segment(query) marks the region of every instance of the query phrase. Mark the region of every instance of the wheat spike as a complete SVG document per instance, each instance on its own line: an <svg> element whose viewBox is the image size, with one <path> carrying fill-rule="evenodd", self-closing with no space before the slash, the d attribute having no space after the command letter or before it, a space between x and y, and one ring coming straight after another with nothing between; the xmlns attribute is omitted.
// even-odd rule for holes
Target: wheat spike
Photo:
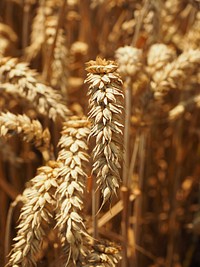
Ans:
<svg viewBox="0 0 200 267"><path fill-rule="evenodd" d="M51 85L55 88L61 90L65 95L67 90L67 83L68 71L67 67L68 63L68 50L66 45L67 43L66 36L66 32L61 28L57 29L59 23L58 8L60 9L63 4L58 2L56 8L54 6L50 8L48 6L45 8L49 8L50 12L46 12L45 29L45 41L43 47L44 47L43 51L44 51L43 55L44 59L44 68L47 68L47 64L49 64L49 58L52 47L54 47L52 56L50 72L51 74L49 80ZM54 43L56 37L56 41L54 45Z"/></svg>
<svg viewBox="0 0 200 267"><path fill-rule="evenodd" d="M174 89L183 90L186 85L190 83L190 79L188 79L188 76L198 72L200 64L200 50L190 50L183 53L175 60L171 63L168 63L162 71L158 72L156 72L151 83L151 87L154 92L154 95L156 99L160 100L165 95L172 89Z"/></svg>
<svg viewBox="0 0 200 267"><path fill-rule="evenodd" d="M86 267L90 267L94 266L99 267L115 267L120 260L121 258L119 247L118 247L112 243L103 241L102 243L97 244L93 246L90 252L86 258L86 263L83 265Z"/></svg>
<svg viewBox="0 0 200 267"><path fill-rule="evenodd" d="M26 57L29 61L35 57L36 57L38 53L42 51L44 60L44 65L48 63L49 52L54 42L58 21L58 9L62 3L61 1L55 2L53 6L52 1L45 1L45 3L40 2L40 6L37 10L37 13L33 21L32 31L31 36L31 42L30 46L26 48ZM54 51L53 54L53 58L51 64L51 71L50 84L55 88L60 90L64 93L66 93L67 81L68 74L67 70L68 56L68 50L66 46L66 35L63 29L59 29Z"/></svg>
<svg viewBox="0 0 200 267"><path fill-rule="evenodd" d="M181 41L180 43L180 47L184 50L195 49L199 49L200 37L200 10L198 13L197 11L196 17L192 25L184 37ZM200 6L200 1L199 4Z"/></svg>
<svg viewBox="0 0 200 267"><path fill-rule="evenodd" d="M55 121L57 117L66 118L66 116L70 114L70 112L66 106L62 103L61 99L62 99L61 95L50 87L42 83L37 80L37 75L36 71L30 69L26 63L21 63L15 58L0 58L0 87L3 88L4 86L4 90L27 99L29 101L34 105L39 113L45 115L49 115L47 116Z"/></svg>
<svg viewBox="0 0 200 267"><path fill-rule="evenodd" d="M37 255L41 249L42 241L47 234L49 230L50 225L52 225L52 218L54 210L56 205L56 201L54 195L57 185L56 179L59 166L58 162L49 162L48 166L45 166L38 169L38 174L30 182L29 188L24 191L23 196L25 200L21 211L20 218L20 222L18 228L17 237L13 239L16 242L13 246L7 266L11 266L20 267L22 266L27 267L36 266L36 261Z"/></svg>
<svg viewBox="0 0 200 267"><path fill-rule="evenodd" d="M95 137L96 144L93 150L93 173L96 173L97 181L103 197L103 201L102 205L114 195L119 186L120 178L119 170L120 166L120 159L122 156L122 142L123 112L123 105L121 105L123 99L122 86L122 82L116 70L118 66L114 61L107 61L97 57L96 61L90 61L87 66L86 70L89 72L85 81L89 83L90 107L89 117L92 122L90 137Z"/></svg>
<svg viewBox="0 0 200 267"><path fill-rule="evenodd" d="M71 56L74 57L75 57L76 54L86 55L88 52L88 44L84 42L78 41L74 42L71 46L70 51ZM71 60L74 61L74 59Z"/></svg>
<svg viewBox="0 0 200 267"><path fill-rule="evenodd" d="M175 120L182 116L187 110L195 109L196 108L200 108L200 95L198 94L194 96L193 96L185 101L179 102L179 104L170 110L168 114L168 120L171 121Z"/></svg>
<svg viewBox="0 0 200 267"><path fill-rule="evenodd" d="M118 48L115 54L116 59L119 65L118 72L119 72L121 76L125 77L126 76L130 76L132 77L136 75L141 68L142 66L142 50L129 46L124 46L126 47L122 47Z"/></svg>
<svg viewBox="0 0 200 267"><path fill-rule="evenodd" d="M45 39L45 18L44 9L43 5L40 5L37 9L36 15L34 18L32 25L32 30L30 38L30 42L31 42L30 46L26 47L25 52L25 54L26 60L30 61L37 56L41 49L43 43Z"/></svg>
<svg viewBox="0 0 200 267"><path fill-rule="evenodd" d="M161 11L161 29L162 39L164 43L168 43L172 42L176 45L178 45L181 40L182 36L183 38L183 33L181 32L182 14L187 5L187 1L179 0L167 0L164 2L164 6Z"/></svg>
<svg viewBox="0 0 200 267"><path fill-rule="evenodd" d="M160 24L161 16L160 11L162 8L162 1L158 0L160 1L149 1L149 9L145 17L144 18L143 24L144 32L144 36L147 37L146 45L150 46L152 44L156 42L160 39Z"/></svg>
<svg viewBox="0 0 200 267"><path fill-rule="evenodd" d="M32 120L24 114L22 115L16 115L9 112L5 112L7 113L0 113L0 135L3 136L13 135L15 132L23 136L23 139L28 142L34 142L36 147L40 150L45 160L49 160L50 156L49 151L50 153L50 133L48 129L46 128L43 132L43 130L42 126L38 120Z"/></svg>
<svg viewBox="0 0 200 267"><path fill-rule="evenodd" d="M52 76L51 74L50 84L55 88L66 94L67 90L68 82L68 66L69 62L68 57L68 50L66 46L66 35L65 35L63 30L59 28L58 36L56 41L56 45L54 50L54 54L51 66L51 70Z"/></svg>
<svg viewBox="0 0 200 267"><path fill-rule="evenodd" d="M62 243L62 245L64 252L64 266L75 266L80 259L80 255L83 243L83 236L86 232L82 214L84 199L84 195L86 179L86 162L88 161L87 146L87 139L89 132L89 124L86 118L71 117L71 120L64 124L61 138L59 142L61 149L58 156L58 161L62 163L62 165L59 170L57 178L59 185L56 192L56 198L58 199L57 218L57 226Z"/></svg>
<svg viewBox="0 0 200 267"><path fill-rule="evenodd" d="M26 59L30 61L31 60L36 57L41 50L44 45L45 41L46 42L48 43L49 35L49 30L52 34L52 17L54 21L53 30L55 35L55 26L56 28L58 18L57 17L58 13L58 9L62 3L62 1L49 0L45 0L45 1L40 0L39 2L39 6L37 9L36 14L33 20L32 27L32 29L30 39L30 46L27 47L25 51L26 55ZM46 54L46 51L43 52Z"/></svg>
<svg viewBox="0 0 200 267"><path fill-rule="evenodd" d="M154 77L155 73L162 70L167 64L172 62L176 57L176 50L171 47L164 44L159 43L151 46L148 52L147 57L147 62L148 66L147 69L150 75Z"/></svg>

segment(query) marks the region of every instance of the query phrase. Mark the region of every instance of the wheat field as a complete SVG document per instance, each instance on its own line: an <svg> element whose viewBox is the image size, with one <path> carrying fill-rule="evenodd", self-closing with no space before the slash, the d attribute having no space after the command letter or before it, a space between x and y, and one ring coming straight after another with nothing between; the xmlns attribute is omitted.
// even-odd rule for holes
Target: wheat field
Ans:
<svg viewBox="0 0 200 267"><path fill-rule="evenodd" d="M0 267L56 267L189 267L200 267L200 64L200 0L0 0Z"/></svg>

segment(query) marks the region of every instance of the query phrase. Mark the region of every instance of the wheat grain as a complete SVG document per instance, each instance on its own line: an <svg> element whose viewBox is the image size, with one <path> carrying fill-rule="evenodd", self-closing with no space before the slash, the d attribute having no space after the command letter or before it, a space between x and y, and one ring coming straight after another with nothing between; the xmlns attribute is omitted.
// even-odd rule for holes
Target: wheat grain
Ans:
<svg viewBox="0 0 200 267"><path fill-rule="evenodd" d="M96 144L93 150L93 173L95 173L97 178L97 182L102 193L103 201L102 205L114 195L119 186L120 178L119 170L120 166L120 159L122 156L122 150L121 146L122 142L122 132L121 127L123 127L123 106L122 102L123 98L122 87L121 89L122 83L118 73L116 73L117 66L114 61L107 61L97 57L96 61L89 61L86 69L89 73L85 81L86 82L90 83L89 89L90 101L89 99L90 108L89 117L92 122L92 126L90 134L90 137L95 137Z"/></svg>

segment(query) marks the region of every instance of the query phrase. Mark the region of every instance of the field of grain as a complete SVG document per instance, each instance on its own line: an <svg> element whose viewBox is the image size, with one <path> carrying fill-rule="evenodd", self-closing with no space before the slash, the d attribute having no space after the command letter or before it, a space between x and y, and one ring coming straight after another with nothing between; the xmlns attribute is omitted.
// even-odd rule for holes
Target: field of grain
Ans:
<svg viewBox="0 0 200 267"><path fill-rule="evenodd" d="M76 267L200 267L200 0L0 0L0 267Z"/></svg>

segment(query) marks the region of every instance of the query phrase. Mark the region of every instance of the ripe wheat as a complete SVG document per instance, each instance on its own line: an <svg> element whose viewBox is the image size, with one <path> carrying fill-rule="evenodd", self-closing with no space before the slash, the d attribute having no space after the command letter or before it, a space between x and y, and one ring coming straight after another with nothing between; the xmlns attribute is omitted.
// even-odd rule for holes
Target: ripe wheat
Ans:
<svg viewBox="0 0 200 267"><path fill-rule="evenodd" d="M123 112L123 106L122 102L123 98L122 87L122 82L117 71L116 73L117 66L114 61L107 61L97 57L96 61L91 61L87 63L87 67L86 69L89 73L85 81L90 83L89 89L90 101L89 99L90 107L89 117L92 122L92 126L90 134L90 137L95 137L96 143L93 152L93 172L97 178L97 183L101 191L103 199L102 205L113 196L117 192L117 188L119 188L120 178L119 167L120 169L120 160L122 156L122 142Z"/></svg>
<svg viewBox="0 0 200 267"><path fill-rule="evenodd" d="M81 251L83 248L83 239L86 234L85 226L82 214L84 199L85 186L87 177L86 170L86 162L88 161L87 146L87 139L89 132L89 124L86 118L81 118L73 117L63 126L62 136L59 142L61 149L58 155L58 161L62 163L62 165L59 169L57 179L59 185L56 191L56 198L58 199L57 216L56 218L57 222L56 226L59 230L59 234L62 244L64 259L64 266L77 266L77 263L80 262L81 256Z"/></svg>
<svg viewBox="0 0 200 267"><path fill-rule="evenodd" d="M36 79L37 73L29 68L27 63L21 63L15 58L0 58L0 87L4 89L5 91L14 95L20 96L26 99L32 103L40 114L46 115L55 121L57 117L61 117L62 119L67 118L65 117L71 113L66 106L62 103L61 99L61 95L50 87L40 82Z"/></svg>
<svg viewBox="0 0 200 267"><path fill-rule="evenodd" d="M20 134L21 134L24 140L30 143L34 142L35 146L40 150L45 160L49 160L50 158L50 150L51 152L50 143L50 133L48 129L43 130L42 126L38 120L32 120L24 114L22 115L16 115L9 112L5 113L0 113L0 135L3 136L11 136L15 134L15 133Z"/></svg>

